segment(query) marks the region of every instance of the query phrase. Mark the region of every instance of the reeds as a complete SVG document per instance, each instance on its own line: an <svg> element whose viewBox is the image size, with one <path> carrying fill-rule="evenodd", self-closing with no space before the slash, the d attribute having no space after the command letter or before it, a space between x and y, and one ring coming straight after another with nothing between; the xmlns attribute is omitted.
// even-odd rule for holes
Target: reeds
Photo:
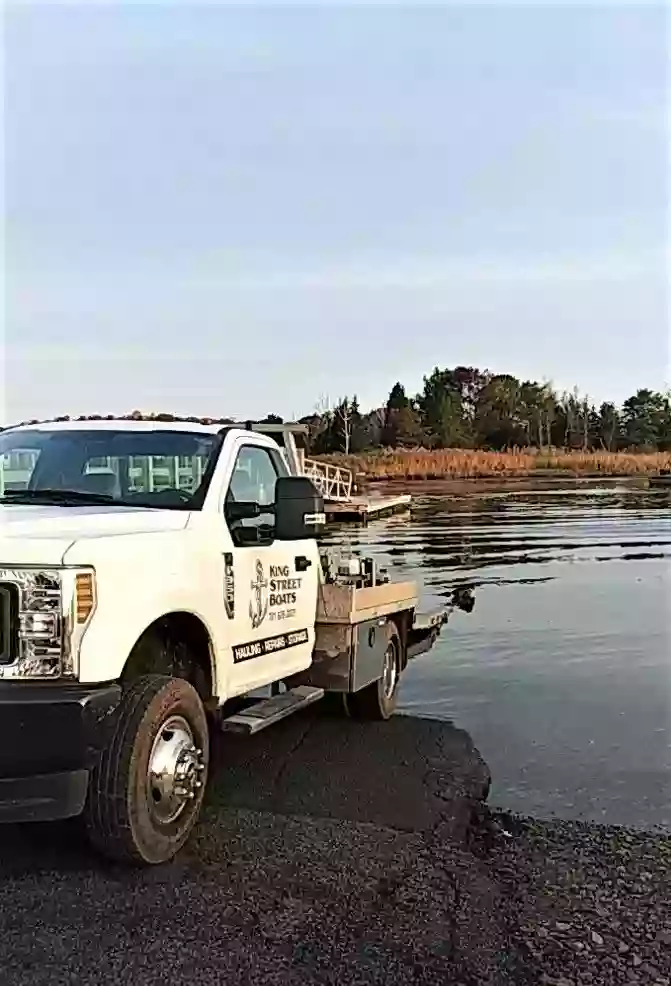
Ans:
<svg viewBox="0 0 671 986"><path fill-rule="evenodd" d="M518 450L495 452L456 449L428 450L419 448L412 450L380 450L349 456L340 455L324 456L323 459L346 467L370 480L386 480L477 479L527 476L538 472L570 474L582 477L644 476L656 473L661 469L671 469L671 453L588 452L563 450L544 451Z"/></svg>

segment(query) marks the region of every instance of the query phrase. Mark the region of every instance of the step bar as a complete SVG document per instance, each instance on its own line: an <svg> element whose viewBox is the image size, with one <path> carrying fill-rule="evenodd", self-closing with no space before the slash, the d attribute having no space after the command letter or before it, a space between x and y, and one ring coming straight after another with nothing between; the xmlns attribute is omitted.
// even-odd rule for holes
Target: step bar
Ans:
<svg viewBox="0 0 671 986"><path fill-rule="evenodd" d="M258 701L241 711L224 718L221 723L221 731L247 735L252 735L309 706L320 700L325 694L324 689L308 686L297 686L285 692L263 700Z"/></svg>

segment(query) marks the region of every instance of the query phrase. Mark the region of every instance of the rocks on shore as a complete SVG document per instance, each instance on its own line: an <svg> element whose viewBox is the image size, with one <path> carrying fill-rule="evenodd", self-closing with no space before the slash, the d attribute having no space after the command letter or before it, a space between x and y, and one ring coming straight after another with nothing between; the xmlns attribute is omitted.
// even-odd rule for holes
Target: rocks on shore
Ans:
<svg viewBox="0 0 671 986"><path fill-rule="evenodd" d="M484 854L500 885L508 888L509 911L508 920L514 939L523 942L543 984L549 986L671 986L671 835L644 833L594 825L560 821L544 822L493 813L484 824L489 830ZM511 838L496 833L512 833Z"/></svg>

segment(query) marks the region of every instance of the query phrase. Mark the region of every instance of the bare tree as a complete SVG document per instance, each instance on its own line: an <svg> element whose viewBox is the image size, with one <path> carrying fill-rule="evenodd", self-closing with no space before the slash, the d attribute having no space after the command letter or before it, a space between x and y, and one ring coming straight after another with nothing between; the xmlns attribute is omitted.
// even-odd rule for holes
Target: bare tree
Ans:
<svg viewBox="0 0 671 986"><path fill-rule="evenodd" d="M589 444L590 405L588 395L585 395L580 405L583 419L582 421L583 427L583 450L587 451Z"/></svg>
<svg viewBox="0 0 671 986"><path fill-rule="evenodd" d="M318 399L314 406L314 410L316 414L323 418L331 414L331 405L330 396L325 393L321 393Z"/></svg>
<svg viewBox="0 0 671 986"><path fill-rule="evenodd" d="M339 401L334 413L334 415L342 430L344 450L345 455L349 455L351 441L353 418L353 410L349 398L345 397Z"/></svg>
<svg viewBox="0 0 671 986"><path fill-rule="evenodd" d="M543 435L543 425L544 429L545 443L549 451L552 446L552 426L554 421L557 404L557 399L553 385L551 380L544 377L542 383L542 422L540 428L541 435ZM542 449L543 443L543 436L540 442Z"/></svg>

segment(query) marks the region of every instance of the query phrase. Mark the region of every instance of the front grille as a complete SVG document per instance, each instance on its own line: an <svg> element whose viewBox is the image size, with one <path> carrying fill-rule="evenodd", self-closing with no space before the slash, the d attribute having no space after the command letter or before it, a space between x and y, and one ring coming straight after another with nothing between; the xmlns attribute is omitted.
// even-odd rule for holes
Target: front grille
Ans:
<svg viewBox="0 0 671 986"><path fill-rule="evenodd" d="M13 664L18 654L18 589L16 585L9 583L0 583L0 666Z"/></svg>

